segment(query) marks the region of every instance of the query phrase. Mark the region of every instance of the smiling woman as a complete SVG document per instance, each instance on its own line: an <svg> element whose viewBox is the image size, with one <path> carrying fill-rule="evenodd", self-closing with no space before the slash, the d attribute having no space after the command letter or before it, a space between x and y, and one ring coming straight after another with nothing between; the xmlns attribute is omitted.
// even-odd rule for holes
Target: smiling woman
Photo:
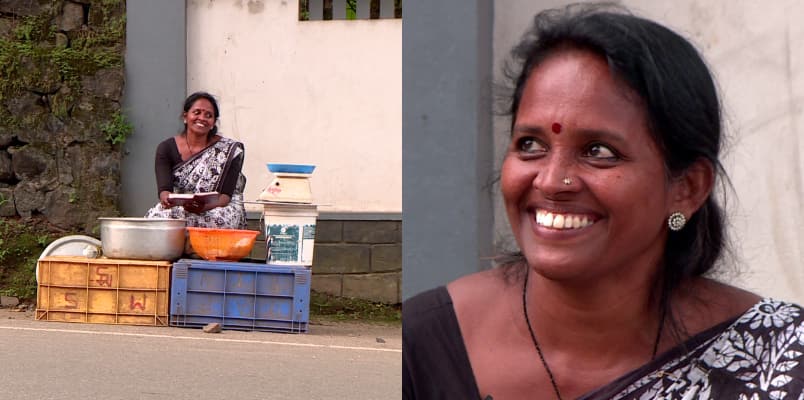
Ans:
<svg viewBox="0 0 804 400"><path fill-rule="evenodd" d="M163 141L156 149L155 168L160 202L146 213L146 218L166 218L187 219L187 225L192 227L245 229L246 223L243 195L246 179L241 172L244 156L243 143L217 135L217 124L219 109L215 98L207 92L196 92L186 98L181 116L184 127L180 133ZM183 194L204 194L186 199Z"/></svg>
<svg viewBox="0 0 804 400"><path fill-rule="evenodd" d="M501 188L508 219L521 254L498 268L471 275L409 299L403 306L403 390L405 399L519 399L523 398L642 399L666 398L705 399L772 399L804 396L804 326L801 307L764 298L705 277L714 267L724 247L723 215L712 191L721 169L718 159L721 139L720 105L713 80L701 56L689 42L667 28L612 6L574 6L537 14L534 26L512 53L519 66L513 74L511 139L501 171Z"/></svg>

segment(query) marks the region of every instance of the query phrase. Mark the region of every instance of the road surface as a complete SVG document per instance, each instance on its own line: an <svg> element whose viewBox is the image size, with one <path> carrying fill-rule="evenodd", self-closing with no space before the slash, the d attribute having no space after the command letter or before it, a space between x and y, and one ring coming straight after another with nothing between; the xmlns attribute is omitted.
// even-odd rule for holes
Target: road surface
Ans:
<svg viewBox="0 0 804 400"><path fill-rule="evenodd" d="M12 312L3 308L0 312L0 399L320 399L401 399L401 328L349 323L329 323L311 326L308 334L291 334L227 331L217 334L204 333L201 329L65 323L36 321L32 312Z"/></svg>

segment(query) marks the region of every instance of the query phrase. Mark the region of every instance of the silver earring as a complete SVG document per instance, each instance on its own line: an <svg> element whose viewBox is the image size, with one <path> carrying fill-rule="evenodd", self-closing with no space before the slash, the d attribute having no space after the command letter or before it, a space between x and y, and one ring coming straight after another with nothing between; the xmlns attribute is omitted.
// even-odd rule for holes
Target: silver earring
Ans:
<svg viewBox="0 0 804 400"><path fill-rule="evenodd" d="M565 177L562 182L563 182L563 184L568 186L572 184L572 179L569 177Z"/></svg>
<svg viewBox="0 0 804 400"><path fill-rule="evenodd" d="M677 211L672 213L668 218L668 224L669 228L673 231L680 231L685 225L687 221L683 213Z"/></svg>

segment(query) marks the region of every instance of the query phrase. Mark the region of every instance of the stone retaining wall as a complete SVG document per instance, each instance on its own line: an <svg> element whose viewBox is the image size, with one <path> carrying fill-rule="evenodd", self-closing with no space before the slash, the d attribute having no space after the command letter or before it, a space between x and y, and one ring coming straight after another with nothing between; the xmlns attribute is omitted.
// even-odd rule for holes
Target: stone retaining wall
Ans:
<svg viewBox="0 0 804 400"><path fill-rule="evenodd" d="M132 127L122 117L120 102L124 85L123 55L125 50L125 0L84 0L64 1L0 0L0 217L42 217L59 229L90 232L97 223L97 217L119 215L121 144Z"/></svg>

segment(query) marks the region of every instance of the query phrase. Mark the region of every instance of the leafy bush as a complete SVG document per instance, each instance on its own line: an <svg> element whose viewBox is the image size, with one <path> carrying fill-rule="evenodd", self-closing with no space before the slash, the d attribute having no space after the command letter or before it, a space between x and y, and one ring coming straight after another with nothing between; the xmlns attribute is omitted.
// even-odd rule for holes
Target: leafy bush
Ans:
<svg viewBox="0 0 804 400"><path fill-rule="evenodd" d="M100 128L105 135L105 139L113 145L121 144L125 142L126 138L130 135L133 130L133 126L121 112L117 112L113 116L110 121L102 124Z"/></svg>
<svg viewBox="0 0 804 400"><path fill-rule="evenodd" d="M16 219L5 218L0 220L0 294L17 297L24 302L35 300L37 287L36 283L35 270L38 257L47 245L55 239L54 235L48 231L44 225L33 220L27 221Z"/></svg>

